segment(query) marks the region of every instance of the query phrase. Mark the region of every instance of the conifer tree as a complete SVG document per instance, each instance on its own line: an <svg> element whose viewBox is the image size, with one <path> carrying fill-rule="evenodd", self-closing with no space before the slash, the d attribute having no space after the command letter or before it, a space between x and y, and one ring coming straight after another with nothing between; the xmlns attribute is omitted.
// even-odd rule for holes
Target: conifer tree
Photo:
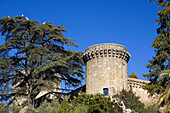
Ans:
<svg viewBox="0 0 170 113"><path fill-rule="evenodd" d="M5 103L1 102L0 103L0 113L9 113L8 109L7 108L6 106L5 108Z"/></svg>
<svg viewBox="0 0 170 113"><path fill-rule="evenodd" d="M129 76L131 78L137 78L138 80L138 76L133 72L134 73L130 73Z"/></svg>
<svg viewBox="0 0 170 113"><path fill-rule="evenodd" d="M22 16L15 16L14 18L6 17L0 19L0 31L1 35L5 36L5 43L0 46L0 100L8 101L8 105L15 99L21 96L27 98L28 105L34 107L37 95L42 91L47 91L51 93L60 89L59 85L61 80L65 81L67 86L75 86L79 85L83 76L83 62L81 58L82 52L79 52L66 49L67 46L72 46L79 47L73 41L73 40L69 38L65 38L63 34L66 30L61 26L54 26L51 22L47 22L42 24L35 20L30 20L26 17ZM10 100L12 96L14 99ZM10 86L12 83L12 87Z"/></svg>
<svg viewBox="0 0 170 113"><path fill-rule="evenodd" d="M170 7L169 0L154 0L158 5L160 7L161 11L158 11L158 16L159 18L160 19L155 22L160 26L157 29L157 33L158 35L155 39L154 37L154 42L152 43L152 47L155 49L156 55L152 60L149 60L149 64L147 66L148 70L149 68L149 73L142 76L148 77L151 82L143 87L146 89L150 92L151 95L155 94L163 94L168 87L170 83L170 77L166 75L160 76L160 74L162 71L170 69ZM151 3L152 0L150 0Z"/></svg>

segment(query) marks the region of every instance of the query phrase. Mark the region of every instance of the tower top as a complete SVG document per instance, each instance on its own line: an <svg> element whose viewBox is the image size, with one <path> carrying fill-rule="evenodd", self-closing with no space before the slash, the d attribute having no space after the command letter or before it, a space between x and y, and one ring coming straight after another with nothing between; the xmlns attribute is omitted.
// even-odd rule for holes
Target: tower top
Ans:
<svg viewBox="0 0 170 113"><path fill-rule="evenodd" d="M126 47L122 45L113 43L101 43L103 44L99 44L93 45L87 48L86 51L83 56L83 59L85 63L90 60L95 58L110 57L114 57L118 58L123 59L127 62L128 62L131 56L127 51Z"/></svg>
<svg viewBox="0 0 170 113"><path fill-rule="evenodd" d="M90 46L86 49L86 51L95 49L95 50L103 48L116 48L114 47L118 48L121 48L126 51L127 51L127 48L124 46L119 44L113 43L100 43L102 44L98 44Z"/></svg>

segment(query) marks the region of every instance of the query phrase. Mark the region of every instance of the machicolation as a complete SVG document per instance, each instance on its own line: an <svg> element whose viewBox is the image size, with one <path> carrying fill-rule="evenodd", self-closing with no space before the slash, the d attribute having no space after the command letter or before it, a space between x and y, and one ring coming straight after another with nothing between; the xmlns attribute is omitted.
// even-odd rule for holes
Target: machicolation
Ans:
<svg viewBox="0 0 170 113"><path fill-rule="evenodd" d="M123 46L119 44L109 43L105 43L103 44L99 44L91 46L86 49L86 53L83 56L84 61L87 62L87 61L95 58L106 57L114 57L123 59L127 62L128 62L130 58L130 54L127 51L126 47Z"/></svg>

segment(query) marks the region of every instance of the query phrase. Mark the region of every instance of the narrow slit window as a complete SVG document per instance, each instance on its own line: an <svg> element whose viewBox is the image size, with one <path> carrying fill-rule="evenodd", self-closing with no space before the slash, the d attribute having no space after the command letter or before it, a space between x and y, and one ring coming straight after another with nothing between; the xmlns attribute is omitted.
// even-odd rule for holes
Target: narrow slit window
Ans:
<svg viewBox="0 0 170 113"><path fill-rule="evenodd" d="M108 88L103 88L103 93L106 95L104 96L108 96Z"/></svg>

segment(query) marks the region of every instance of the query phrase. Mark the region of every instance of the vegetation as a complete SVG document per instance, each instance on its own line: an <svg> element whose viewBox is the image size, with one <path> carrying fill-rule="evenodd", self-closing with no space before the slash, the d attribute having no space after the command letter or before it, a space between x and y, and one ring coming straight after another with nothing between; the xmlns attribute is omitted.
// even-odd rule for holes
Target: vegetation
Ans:
<svg viewBox="0 0 170 113"><path fill-rule="evenodd" d="M169 81L166 85L166 89L165 90L159 98L158 103L157 101L157 106L161 106L162 104L165 105L165 108L163 112L168 112L170 109L170 83ZM165 76L169 76L170 79L170 70L165 70L167 71L164 71L159 75L164 77Z"/></svg>
<svg viewBox="0 0 170 113"><path fill-rule="evenodd" d="M71 102L73 106L82 105L88 106L88 113L105 113L118 112L122 112L122 110L116 103L112 102L110 98L109 97L105 97L105 95L99 94L94 95L92 94L90 94L82 93L77 96L79 97L75 97Z"/></svg>
<svg viewBox="0 0 170 113"><path fill-rule="evenodd" d="M131 78L137 78L138 80L138 76L133 72L134 73L130 73L129 76Z"/></svg>
<svg viewBox="0 0 170 113"><path fill-rule="evenodd" d="M75 106L74 107L72 110L71 109L69 113L82 113L83 110L83 113L88 113L89 107L86 105L78 104Z"/></svg>
<svg viewBox="0 0 170 113"><path fill-rule="evenodd" d="M104 95L98 94L93 95L91 94L81 93L77 96L79 97L74 97L74 99L70 101L64 100L60 103L57 101L48 102L46 101L37 108L38 111L42 113L49 113L47 112L54 113L83 113L121 113L123 112L121 106L121 101L123 101L126 107L126 109L131 109L133 113L137 112L140 113L156 113L158 109L157 109L153 106L149 106L145 107L145 105L139 101L139 97L135 96L135 94L131 91L133 90L127 91L123 89L120 93L114 96L112 96L120 101L115 101L114 98L112 102L109 97L105 97Z"/></svg>
<svg viewBox="0 0 170 113"><path fill-rule="evenodd" d="M6 105L2 102L0 102L0 113L9 113L8 109L6 109L8 108L4 106Z"/></svg>
<svg viewBox="0 0 170 113"><path fill-rule="evenodd" d="M59 93L56 91L60 90L59 83L60 85L61 80L65 82L67 86L78 86L83 78L83 62L81 58L82 52L79 52L65 49L67 46L71 46L78 47L73 41L72 39L64 37L63 32L67 31L61 26L54 26L51 22L47 22L42 24L35 20L30 20L26 17L20 16L15 16L14 18L6 17L0 19L0 31L1 35L5 36L5 43L0 46L0 102L0 112L9 113L9 106L15 99L19 97L23 97L27 99L26 102L29 105L28 112L31 111L30 106L34 108L36 103L37 95L42 91L48 91L48 93L43 96L53 93ZM148 0L151 1L155 1L161 9L158 13L159 20L155 21L159 26L157 30L158 36L154 40L152 46L155 50L156 54L146 67L150 70L148 74L142 74L150 80L150 83L144 86L144 90L145 89L152 95L157 94L161 95L156 106L165 106L164 112L168 112L170 109L170 33L169 35L170 27L170 22L169 24L170 16L170 9L169 0ZM60 102L54 100L50 102L46 101L39 106L37 110L42 113L82 113L82 111L85 113L105 113L122 112L121 101L123 101L126 107L134 112L145 113L154 113L158 110L152 106L145 107L145 105L139 101L139 97L135 96L132 90L127 91L123 89L120 93L114 96L114 98L118 98L118 102L113 101L112 102L110 98L100 94L93 95L91 94L81 93L71 101L64 100ZM14 113L18 113L22 107L13 104L10 108ZM139 78L134 72L129 75L129 77L134 78ZM2 102L2 101L6 101L7 105Z"/></svg>
<svg viewBox="0 0 170 113"><path fill-rule="evenodd" d="M15 105L14 102L11 107L10 106L10 110L13 112L11 113L18 113L22 108L22 106Z"/></svg>
<svg viewBox="0 0 170 113"><path fill-rule="evenodd" d="M156 21L156 24L157 22L159 26L157 29L157 33L159 35L155 38L153 44L152 42L152 47L154 47L156 54L155 58L154 56L153 59L154 60L149 60L149 64L147 66L148 70L149 68L149 73L142 76L148 77L151 82L144 87L146 89L150 92L151 95L158 94L162 95L159 102L160 105L160 101L162 106L166 105L166 109L167 108L169 107L167 102L170 102L169 99L170 97L166 97L166 102L164 102L162 101L162 97L165 95L169 95L170 78L167 74L160 75L162 71L164 71L170 69L170 30L170 22L169 24L170 16L170 7L169 0L154 0L161 9L158 13L159 20ZM151 0L150 1L150 2L153 1L153 0ZM168 112L167 110L166 112Z"/></svg>
<svg viewBox="0 0 170 113"><path fill-rule="evenodd" d="M71 104L66 100L63 100L60 105L57 111L57 113L69 113L73 108Z"/></svg>
<svg viewBox="0 0 170 113"><path fill-rule="evenodd" d="M83 62L81 58L82 52L78 52L66 49L67 46L73 46L77 47L79 46L72 42L72 39L63 37L63 32L67 31L61 26L54 26L51 22L47 22L42 24L35 20L30 20L26 17L20 16L15 16L14 18L6 17L0 19L0 31L1 35L5 36L5 43L0 46L0 101L4 100L8 102L7 106L18 97L23 97L27 98L28 105L34 107L36 100L36 96L42 91L47 91L48 89L48 94L52 93L52 92L56 91L60 88L59 85L61 80L64 81L67 86L75 86L79 85L83 76ZM10 87L12 83L13 88ZM11 100L12 95L13 99Z"/></svg>
<svg viewBox="0 0 170 113"><path fill-rule="evenodd" d="M61 113L82 113L83 110L83 113L111 113L122 112L122 110L116 103L112 102L110 98L100 94L92 95L93 94L80 93L79 95L69 102L65 100L61 101L61 103L54 107L58 109L55 109L54 112ZM39 109L40 112L43 111L43 106L46 111L48 108L48 112L52 110L53 108L50 107L53 105L48 105L52 103L46 103L41 105L40 106L37 110ZM46 113L45 111L44 113Z"/></svg>
<svg viewBox="0 0 170 113"><path fill-rule="evenodd" d="M144 110L144 104L139 101L139 98L141 97L135 96L135 95L132 90L127 91L123 89L120 93L120 94L115 95L114 97L116 97L120 99L122 101L123 101L126 107L127 108L132 110L132 109L137 112L142 113Z"/></svg>
<svg viewBox="0 0 170 113"><path fill-rule="evenodd" d="M156 108L154 103L153 105L145 106L144 113L162 113L160 112L158 107L157 106Z"/></svg>
<svg viewBox="0 0 170 113"><path fill-rule="evenodd" d="M36 110L40 112L41 113L82 113L83 110L83 113L88 113L88 106L87 106L80 104L75 105L77 106L72 106L72 103L69 102L65 100L61 101L61 103L57 102L59 101L53 100L52 102L46 101L41 104Z"/></svg>
<svg viewBox="0 0 170 113"><path fill-rule="evenodd" d="M49 102L47 100L43 102L36 110L40 112L41 113L56 113L60 103L56 100L51 100L53 101Z"/></svg>
<svg viewBox="0 0 170 113"><path fill-rule="evenodd" d="M126 109L130 109L133 111L131 112L146 113L155 113L159 110L153 106L147 106L146 108L145 104L139 101L140 97L136 96L133 92L132 89L128 91L127 91L123 89L120 93L121 94L118 94L112 97L120 99L119 101L123 101L126 107Z"/></svg>

